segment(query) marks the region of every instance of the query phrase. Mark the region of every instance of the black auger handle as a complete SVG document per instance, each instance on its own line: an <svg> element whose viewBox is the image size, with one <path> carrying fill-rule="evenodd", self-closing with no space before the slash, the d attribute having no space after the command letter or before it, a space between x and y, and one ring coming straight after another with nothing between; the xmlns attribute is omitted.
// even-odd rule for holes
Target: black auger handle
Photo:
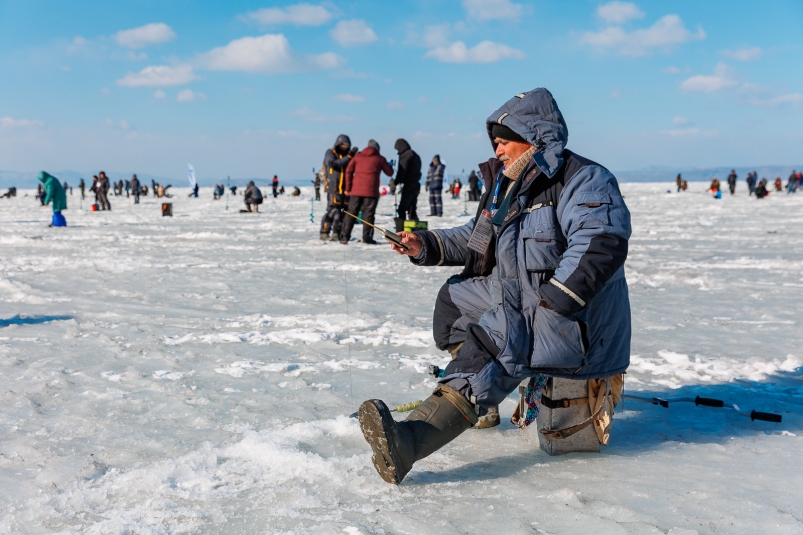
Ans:
<svg viewBox="0 0 803 535"><path fill-rule="evenodd" d="M753 410L750 415L752 421L758 420L777 423L782 423L782 416L778 414L762 412L760 412Z"/></svg>
<svg viewBox="0 0 803 535"><path fill-rule="evenodd" d="M695 405L698 406L703 405L701 406L715 407L719 408L724 407L724 402L721 400L710 398L705 398L698 396L695 399Z"/></svg>

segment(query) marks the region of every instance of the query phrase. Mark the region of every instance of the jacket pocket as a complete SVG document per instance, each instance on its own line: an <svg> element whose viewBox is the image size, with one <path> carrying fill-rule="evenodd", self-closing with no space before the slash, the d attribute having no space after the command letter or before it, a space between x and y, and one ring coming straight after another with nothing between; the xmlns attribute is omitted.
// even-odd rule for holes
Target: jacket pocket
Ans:
<svg viewBox="0 0 803 535"><path fill-rule="evenodd" d="M586 350L583 331L579 322L563 316L552 310L540 306L536 308L533 332L534 339L533 350L530 360L531 368L559 368L570 369L582 366Z"/></svg>
<svg viewBox="0 0 803 535"><path fill-rule="evenodd" d="M525 228L520 231L520 237L523 242L525 258L526 270L536 272L554 270L558 268L562 253L558 234L555 227L547 225L539 225L533 227Z"/></svg>
<svg viewBox="0 0 803 535"><path fill-rule="evenodd" d="M586 192L584 193L577 193L574 197L574 201L578 214L579 221L582 228L596 228L610 225L610 219L609 212L611 204L611 198L609 194L600 192Z"/></svg>

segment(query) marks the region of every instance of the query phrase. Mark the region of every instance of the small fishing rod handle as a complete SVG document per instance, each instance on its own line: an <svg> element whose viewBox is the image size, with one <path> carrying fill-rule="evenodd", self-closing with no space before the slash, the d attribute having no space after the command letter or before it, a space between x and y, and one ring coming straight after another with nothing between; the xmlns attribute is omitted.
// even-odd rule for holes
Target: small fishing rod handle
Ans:
<svg viewBox="0 0 803 535"><path fill-rule="evenodd" d="M782 423L782 416L778 414L771 413L759 412L752 410L750 416L752 421L758 420L777 423Z"/></svg>
<svg viewBox="0 0 803 535"><path fill-rule="evenodd" d="M698 406L703 405L703 406L723 408L725 403L721 400L710 398L705 398L698 396L695 399L695 405Z"/></svg>

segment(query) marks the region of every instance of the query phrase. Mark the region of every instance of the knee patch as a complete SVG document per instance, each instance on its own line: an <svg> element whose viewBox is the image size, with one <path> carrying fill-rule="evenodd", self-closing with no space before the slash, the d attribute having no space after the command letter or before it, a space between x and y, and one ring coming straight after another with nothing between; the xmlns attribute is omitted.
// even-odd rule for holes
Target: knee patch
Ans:
<svg viewBox="0 0 803 535"><path fill-rule="evenodd" d="M455 359L448 364L445 370L445 376L447 377L453 374L475 374L480 372L488 362L495 358L501 351L481 326L477 324L469 324L467 328L467 335L465 343L457 352Z"/></svg>

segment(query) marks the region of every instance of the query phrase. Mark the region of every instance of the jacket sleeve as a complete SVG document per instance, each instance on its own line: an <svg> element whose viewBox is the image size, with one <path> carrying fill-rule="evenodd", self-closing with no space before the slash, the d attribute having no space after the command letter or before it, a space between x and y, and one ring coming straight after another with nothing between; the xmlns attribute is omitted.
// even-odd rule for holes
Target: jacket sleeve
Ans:
<svg viewBox="0 0 803 535"><path fill-rule="evenodd" d="M389 164L387 160L383 157L382 160L382 171L388 176L393 176L393 169Z"/></svg>
<svg viewBox="0 0 803 535"><path fill-rule="evenodd" d="M628 240L631 234L630 214L621 195L615 178L609 171L598 165L589 165L578 171L564 189L558 204L558 215L563 233L567 241L567 247L552 278L539 287L539 294L556 312L569 317L583 309L623 267L628 251Z"/></svg>
<svg viewBox="0 0 803 535"><path fill-rule="evenodd" d="M350 192L352 188L355 169L356 158L350 160L350 162L346 168L345 175L345 187L344 191Z"/></svg>
<svg viewBox="0 0 803 535"><path fill-rule="evenodd" d="M410 257L412 263L423 266L465 266L467 244L474 226L474 217L469 222L464 225L448 229L440 229L429 231L418 231L414 232L422 239L424 246L421 254L418 258Z"/></svg>

